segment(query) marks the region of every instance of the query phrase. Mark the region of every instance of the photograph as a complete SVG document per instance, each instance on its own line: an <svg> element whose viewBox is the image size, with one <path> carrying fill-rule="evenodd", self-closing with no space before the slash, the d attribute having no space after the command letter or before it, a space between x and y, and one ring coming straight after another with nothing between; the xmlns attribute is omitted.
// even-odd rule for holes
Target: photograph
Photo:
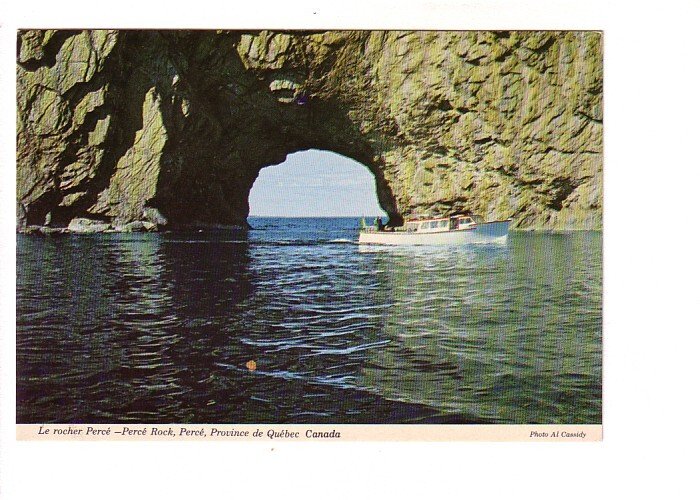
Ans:
<svg viewBox="0 0 700 500"><path fill-rule="evenodd" d="M413 425L603 425L603 30L573 30L51 29L16 31L16 424L198 424Z"/></svg>

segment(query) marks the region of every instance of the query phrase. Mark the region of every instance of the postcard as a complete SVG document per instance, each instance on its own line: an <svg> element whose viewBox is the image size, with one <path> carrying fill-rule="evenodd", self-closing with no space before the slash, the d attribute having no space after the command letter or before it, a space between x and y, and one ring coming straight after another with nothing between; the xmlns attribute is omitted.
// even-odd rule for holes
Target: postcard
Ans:
<svg viewBox="0 0 700 500"><path fill-rule="evenodd" d="M602 439L603 157L603 35L602 31L258 30L45 29L17 31L16 276L16 431L18 440L361 441L597 441Z"/></svg>

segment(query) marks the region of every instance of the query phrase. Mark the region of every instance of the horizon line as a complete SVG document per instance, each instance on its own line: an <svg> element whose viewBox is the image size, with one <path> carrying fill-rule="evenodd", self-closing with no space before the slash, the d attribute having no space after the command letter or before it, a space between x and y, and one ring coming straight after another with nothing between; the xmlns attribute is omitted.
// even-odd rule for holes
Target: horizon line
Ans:
<svg viewBox="0 0 700 500"><path fill-rule="evenodd" d="M358 218L367 217L388 217L388 214L380 214L350 215L286 215L265 215L251 214L246 217L265 217L288 218L353 218L360 217Z"/></svg>

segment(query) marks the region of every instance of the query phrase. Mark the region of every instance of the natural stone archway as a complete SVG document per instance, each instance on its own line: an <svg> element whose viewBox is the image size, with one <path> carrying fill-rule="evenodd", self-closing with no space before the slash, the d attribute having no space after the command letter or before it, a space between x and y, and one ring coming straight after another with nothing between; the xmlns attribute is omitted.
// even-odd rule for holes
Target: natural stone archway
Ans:
<svg viewBox="0 0 700 500"><path fill-rule="evenodd" d="M246 224L248 194L261 168L282 162L288 154L309 149L331 150L365 164L375 176L379 203L396 225L407 216L471 211L495 218L513 217L521 227L599 228L602 220L602 39L596 32L360 32L86 31L31 30L18 33L17 199L19 223L43 224L48 213L54 225L66 225L74 217L96 218L117 225L149 217L149 208L156 208L172 225Z"/></svg>

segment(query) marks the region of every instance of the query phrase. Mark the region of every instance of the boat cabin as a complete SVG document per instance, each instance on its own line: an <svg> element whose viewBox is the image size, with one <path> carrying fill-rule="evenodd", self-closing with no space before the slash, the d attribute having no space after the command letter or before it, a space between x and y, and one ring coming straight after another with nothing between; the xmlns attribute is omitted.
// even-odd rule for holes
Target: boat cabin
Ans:
<svg viewBox="0 0 700 500"><path fill-rule="evenodd" d="M415 220L410 220L406 222L406 232L412 232L428 233L460 230L464 230L472 228L483 221L481 217L473 215L459 215L446 218L425 219Z"/></svg>

